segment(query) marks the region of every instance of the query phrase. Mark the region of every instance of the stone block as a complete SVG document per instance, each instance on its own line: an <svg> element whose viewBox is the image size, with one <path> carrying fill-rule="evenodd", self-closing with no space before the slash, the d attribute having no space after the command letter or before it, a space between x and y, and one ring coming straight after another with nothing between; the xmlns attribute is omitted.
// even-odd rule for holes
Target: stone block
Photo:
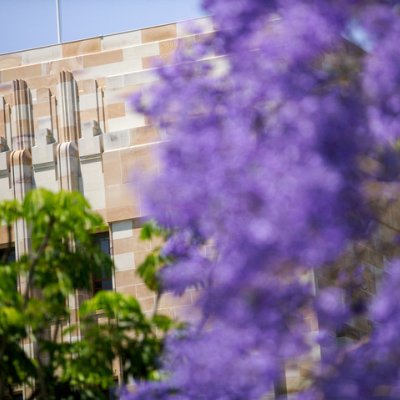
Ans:
<svg viewBox="0 0 400 400"><path fill-rule="evenodd" d="M119 292L126 295L135 296L136 291L135 290L135 285L126 285L128 286L123 286L119 288L118 292Z"/></svg>
<svg viewBox="0 0 400 400"><path fill-rule="evenodd" d="M149 71L140 71L131 73L125 75L124 81L125 85L130 85L149 84L155 82L158 78L156 74L153 73L155 72Z"/></svg>
<svg viewBox="0 0 400 400"><path fill-rule="evenodd" d="M85 110L94 109L98 109L98 105L97 92L95 91L91 93L81 94L79 96L79 108L81 112Z"/></svg>
<svg viewBox="0 0 400 400"><path fill-rule="evenodd" d="M104 188L99 188L101 189L93 190L83 190L83 193L86 199L87 199L93 210L101 210L105 209L106 205L105 198Z"/></svg>
<svg viewBox="0 0 400 400"><path fill-rule="evenodd" d="M83 79L105 77L120 74L128 73L132 71L137 71L141 69L141 59L133 59L131 60L118 62L107 64L103 64L91 67L84 68L81 72L81 76Z"/></svg>
<svg viewBox="0 0 400 400"><path fill-rule="evenodd" d="M0 69L12 68L13 67L21 66L22 63L21 56L17 54L8 54L0 57Z"/></svg>
<svg viewBox="0 0 400 400"><path fill-rule="evenodd" d="M107 147L108 149L112 149L129 146L133 141L133 137L132 133L131 128L136 128L141 127L146 125L146 121L144 115L139 113L131 112L123 117L115 118L110 118L108 121L108 131L114 135L114 138L107 143L111 147Z"/></svg>
<svg viewBox="0 0 400 400"><path fill-rule="evenodd" d="M8 69L1 71L1 82L6 82L18 79L37 77L42 75L42 70L40 64L33 64L35 65L24 66Z"/></svg>
<svg viewBox="0 0 400 400"><path fill-rule="evenodd" d="M139 58L152 56L156 56L160 54L158 42L151 42L149 43L143 44L139 46L135 46L123 49L123 54L124 60L129 60Z"/></svg>
<svg viewBox="0 0 400 400"><path fill-rule="evenodd" d="M104 136L104 150L109 151L127 147L131 146L133 142L133 132L129 129L126 129L108 133ZM109 121L109 129L112 130L115 125L110 123L115 120L121 120L121 118L116 118L113 120ZM121 124L126 125L121 122Z"/></svg>
<svg viewBox="0 0 400 400"><path fill-rule="evenodd" d="M43 188L47 189L51 191L58 191L58 181L57 181L55 164L42 165L34 165L35 185L38 188Z"/></svg>
<svg viewBox="0 0 400 400"><path fill-rule="evenodd" d="M124 186L120 185L121 186L106 187L106 213L105 218L107 222L111 222L129 219L130 218L136 218L141 216L140 208L138 203L132 196L128 189ZM125 200L121 199L120 195L121 196L125 196Z"/></svg>
<svg viewBox="0 0 400 400"><path fill-rule="evenodd" d="M117 185L122 183L122 175L120 161L120 151L105 151L103 154L103 167L105 184L106 186ZM109 135L104 135L107 136Z"/></svg>
<svg viewBox="0 0 400 400"><path fill-rule="evenodd" d="M108 50L125 47L136 45L141 43L141 30L129 32L124 33L120 33L113 35L103 36L101 42L101 46L103 50Z"/></svg>
<svg viewBox="0 0 400 400"><path fill-rule="evenodd" d="M122 179L122 183L128 183L133 175L141 175L145 174L149 175L157 173L158 169L158 163L156 155L157 149L157 144L148 144L144 145L138 146L128 148L121 151L121 163Z"/></svg>
<svg viewBox="0 0 400 400"><path fill-rule="evenodd" d="M116 272L119 271L124 271L129 270L134 268L135 266L134 254L132 252L128 252L128 253L119 254L114 256L114 261Z"/></svg>
<svg viewBox="0 0 400 400"><path fill-rule="evenodd" d="M83 57L83 66L84 68L96 66L105 64L114 63L118 62L123 61L123 51L120 49L116 50L108 51L104 51L100 53L95 54L87 55Z"/></svg>
<svg viewBox="0 0 400 400"><path fill-rule="evenodd" d="M142 32L142 42L144 43L158 41L166 39L175 38L177 34L176 25L177 24L168 24L170 25L165 25L144 29L140 32Z"/></svg>
<svg viewBox="0 0 400 400"><path fill-rule="evenodd" d="M62 57L62 51L61 46L57 45L52 45L54 46L49 46L41 48L38 48L21 52L19 55L22 60L22 64L29 64L40 63L51 60L58 59Z"/></svg>
<svg viewBox="0 0 400 400"><path fill-rule="evenodd" d="M129 237L127 238L117 239L113 239L113 254L119 254L131 251L133 251L135 242L135 238L133 237Z"/></svg>
<svg viewBox="0 0 400 400"><path fill-rule="evenodd" d="M115 274L115 285L118 290L119 287L128 286L136 285L140 278L138 278L138 277L135 270L133 269L129 269L131 270L120 271L116 271Z"/></svg>
<svg viewBox="0 0 400 400"><path fill-rule="evenodd" d="M145 284L141 283L136 285L136 297L139 299L148 298L154 296L154 293L149 290Z"/></svg>
<svg viewBox="0 0 400 400"><path fill-rule="evenodd" d="M126 114L125 103L121 102L117 103L111 104L106 107L106 114L108 119L124 117Z"/></svg>
<svg viewBox="0 0 400 400"><path fill-rule="evenodd" d="M132 237L133 231L132 233L133 225L132 220L127 220L125 221L115 222L111 224L112 236L113 240L124 239Z"/></svg>
<svg viewBox="0 0 400 400"><path fill-rule="evenodd" d="M66 43L62 45L62 57L70 57L85 54L97 52L101 51L101 38L99 37L97 38L90 39L75 41L70 43Z"/></svg>

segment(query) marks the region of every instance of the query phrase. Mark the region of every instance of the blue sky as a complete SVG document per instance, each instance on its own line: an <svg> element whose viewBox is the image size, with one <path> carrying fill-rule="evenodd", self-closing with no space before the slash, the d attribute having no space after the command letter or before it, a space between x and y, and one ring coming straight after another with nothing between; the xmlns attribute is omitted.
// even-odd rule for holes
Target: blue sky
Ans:
<svg viewBox="0 0 400 400"><path fill-rule="evenodd" d="M67 41L119 32L128 30L198 17L204 15L200 5L201 0L60 0L62 15L62 40ZM0 25L0 53L4 53L57 43L56 0L0 0L0 13L2 21Z"/></svg>

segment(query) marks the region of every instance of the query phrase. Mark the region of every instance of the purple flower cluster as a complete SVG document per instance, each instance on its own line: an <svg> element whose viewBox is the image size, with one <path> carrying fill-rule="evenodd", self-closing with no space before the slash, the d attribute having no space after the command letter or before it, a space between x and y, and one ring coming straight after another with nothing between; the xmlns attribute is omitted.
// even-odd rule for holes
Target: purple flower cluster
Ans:
<svg viewBox="0 0 400 400"><path fill-rule="evenodd" d="M400 59L400 54L397 43L400 33L400 20L397 12L382 6L374 7L365 17L365 25L372 32L369 39L373 50L366 61L364 81L363 83L365 92L368 97L368 117L372 133L376 135L380 140L385 141L398 139L400 134L400 122L399 118L400 108L400 71L399 67Z"/></svg>
<svg viewBox="0 0 400 400"><path fill-rule="evenodd" d="M396 45L400 30L400 16L395 2L326 1L204 0L204 7L213 14L218 32L213 38L187 52L183 48L176 56L176 65L159 67L159 81L152 91L133 99L136 108L149 116L171 136L160 152L164 172L147 187L146 206L153 217L162 225L175 231L163 251L175 261L162 272L163 287L178 294L191 287L200 288L196 307L200 318L189 328L170 337L164 359L165 381L141 386L131 399L203 399L207 400L260 399L279 385L285 364L308 354L313 345L307 321L310 313L320 320L321 332L334 332L350 320L353 311L345 303L342 289L332 287L322 288L316 297L312 282L313 270L321 271L338 258L352 241L367 238L371 231L372 219L364 189L368 177L360 167L360 160L393 152L393 143L400 131L400 47ZM333 342L333 355L342 354L325 366L323 359L313 387L300 395L312 399L350 399L371 398L384 385L390 385L390 396L398 390L398 366L389 373L398 352L398 340L394 334L400 322L398 306L383 292L376 297L371 314L378 324L368 345L342 350ZM364 52L346 39L355 25L362 32L371 50ZM394 277L387 285L397 286L400 268L395 262L391 270ZM213 51L225 53L224 57L208 57ZM363 380L375 373L369 386ZM382 334L381 326L393 326ZM390 177L391 169L389 164L385 170ZM386 348L381 360L379 350Z"/></svg>
<svg viewBox="0 0 400 400"><path fill-rule="evenodd" d="M400 324L400 305L396 296L400 287L400 263L397 259L387 267L387 273L379 292L370 306L369 317L375 324L371 337L366 341L349 345L334 349L327 362L320 369L318 379L312 389L302 394L299 399L306 400L326 399L367 400L379 399L394 400L400 398L400 338L399 334Z"/></svg>

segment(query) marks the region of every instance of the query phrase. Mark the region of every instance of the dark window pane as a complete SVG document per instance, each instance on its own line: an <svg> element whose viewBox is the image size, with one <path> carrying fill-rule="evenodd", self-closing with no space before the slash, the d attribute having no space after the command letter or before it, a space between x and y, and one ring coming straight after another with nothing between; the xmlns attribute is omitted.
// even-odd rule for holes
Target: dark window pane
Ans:
<svg viewBox="0 0 400 400"><path fill-rule="evenodd" d="M15 249L15 247L10 247L12 248L1 248L0 251L0 262L9 263L10 263L16 260Z"/></svg>
<svg viewBox="0 0 400 400"><path fill-rule="evenodd" d="M15 261L16 261L15 247L13 246L9 248L0 248L0 265L3 264L11 263ZM18 285L17 278L15 278L14 284L15 290L18 290Z"/></svg>
<svg viewBox="0 0 400 400"><path fill-rule="evenodd" d="M113 290L112 281L112 276L111 271L102 270L102 271L98 273L93 276L93 290L94 294L101 290ZM104 253L110 255L110 241L108 232L103 233L95 234L94 239L95 243L99 246L100 250Z"/></svg>

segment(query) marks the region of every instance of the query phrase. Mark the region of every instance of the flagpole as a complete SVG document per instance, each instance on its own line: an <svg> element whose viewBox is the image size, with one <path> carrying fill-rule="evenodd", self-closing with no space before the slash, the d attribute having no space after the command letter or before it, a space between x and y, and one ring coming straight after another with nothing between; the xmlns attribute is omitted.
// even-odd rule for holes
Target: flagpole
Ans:
<svg viewBox="0 0 400 400"><path fill-rule="evenodd" d="M61 13L60 4L60 0L56 0L56 4L57 22L57 36L58 42L60 45L62 40L61 29Z"/></svg>

